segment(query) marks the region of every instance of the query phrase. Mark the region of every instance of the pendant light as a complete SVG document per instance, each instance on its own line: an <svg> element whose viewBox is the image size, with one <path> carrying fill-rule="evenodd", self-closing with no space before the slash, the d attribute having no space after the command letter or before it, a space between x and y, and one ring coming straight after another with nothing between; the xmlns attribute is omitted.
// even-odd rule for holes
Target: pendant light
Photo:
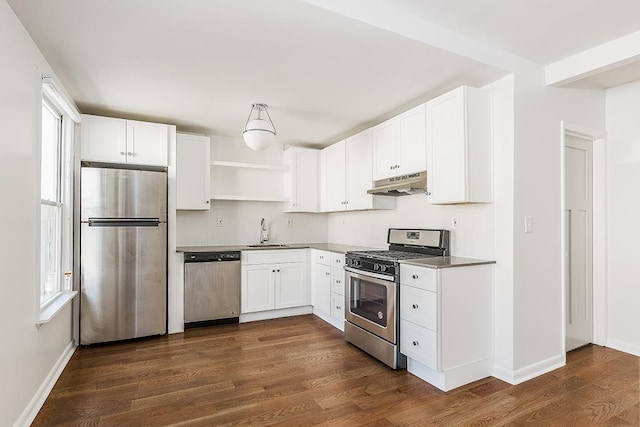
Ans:
<svg viewBox="0 0 640 427"><path fill-rule="evenodd" d="M258 151L264 150L268 148L275 142L276 132L274 125L267 110L268 106L264 104L257 103L252 105L243 134L244 140L247 146L253 150ZM257 113L255 118L252 121L252 116L254 111ZM263 113L266 118L263 118Z"/></svg>

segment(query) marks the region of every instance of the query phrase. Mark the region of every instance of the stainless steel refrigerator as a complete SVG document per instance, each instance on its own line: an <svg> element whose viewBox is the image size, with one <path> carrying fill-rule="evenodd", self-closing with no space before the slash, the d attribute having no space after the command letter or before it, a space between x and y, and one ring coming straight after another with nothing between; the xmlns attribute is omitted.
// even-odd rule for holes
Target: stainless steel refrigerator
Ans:
<svg viewBox="0 0 640 427"><path fill-rule="evenodd" d="M83 166L81 170L80 225L80 343L84 345L162 334L166 334L167 274L167 174L163 171L138 170Z"/></svg>

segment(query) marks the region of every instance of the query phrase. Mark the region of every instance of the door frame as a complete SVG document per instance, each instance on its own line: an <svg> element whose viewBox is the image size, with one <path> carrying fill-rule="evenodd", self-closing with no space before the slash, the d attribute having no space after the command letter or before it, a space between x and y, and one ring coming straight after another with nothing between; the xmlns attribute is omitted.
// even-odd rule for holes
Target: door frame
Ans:
<svg viewBox="0 0 640 427"><path fill-rule="evenodd" d="M592 198L593 202L592 211L592 268L593 302L593 344L605 345L607 338L607 320L608 316L607 297L607 244L606 221L606 132L561 120L561 142L560 146L561 186L560 220L561 224L560 243L561 263L562 341L563 354L566 354L566 295L567 287L566 278L567 264L564 257L566 228L565 211L566 205L565 200L566 192L564 180L565 176L565 136L570 135L592 141L592 152L593 156L592 167Z"/></svg>

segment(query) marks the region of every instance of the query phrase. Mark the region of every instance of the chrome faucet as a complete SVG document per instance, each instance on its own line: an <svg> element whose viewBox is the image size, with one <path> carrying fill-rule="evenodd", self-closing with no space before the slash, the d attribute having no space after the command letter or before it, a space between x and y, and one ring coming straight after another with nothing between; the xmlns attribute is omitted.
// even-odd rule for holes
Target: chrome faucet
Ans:
<svg viewBox="0 0 640 427"><path fill-rule="evenodd" d="M260 244L262 244L268 241L269 239L269 235L267 225L264 218L261 219L260 232Z"/></svg>

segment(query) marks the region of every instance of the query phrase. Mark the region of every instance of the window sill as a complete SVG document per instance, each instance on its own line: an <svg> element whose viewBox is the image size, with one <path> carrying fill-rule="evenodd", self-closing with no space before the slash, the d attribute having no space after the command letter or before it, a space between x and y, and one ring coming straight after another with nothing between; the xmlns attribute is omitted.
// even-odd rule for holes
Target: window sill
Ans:
<svg viewBox="0 0 640 427"><path fill-rule="evenodd" d="M44 307L40 309L39 315L36 321L36 325L39 326L47 323L51 321L55 316L59 312L69 303L75 298L78 293L77 291L63 291Z"/></svg>

